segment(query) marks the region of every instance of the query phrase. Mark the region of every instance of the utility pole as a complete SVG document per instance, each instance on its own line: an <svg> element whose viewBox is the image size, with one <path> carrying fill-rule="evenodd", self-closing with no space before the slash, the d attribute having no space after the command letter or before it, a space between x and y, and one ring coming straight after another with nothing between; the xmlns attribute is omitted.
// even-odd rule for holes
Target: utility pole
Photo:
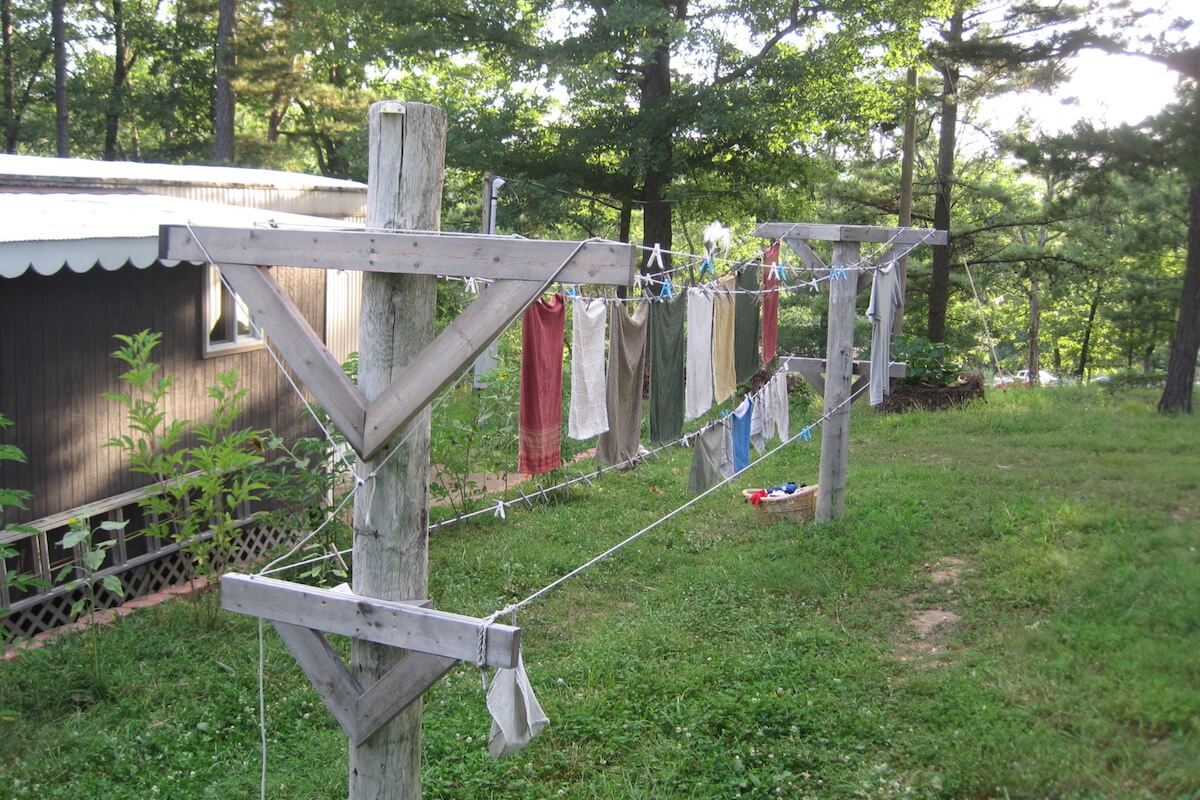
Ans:
<svg viewBox="0 0 1200 800"><path fill-rule="evenodd" d="M406 600L427 597L427 568L428 479L430 450L430 412L427 408L415 416L379 455L360 464L363 476L380 471L357 492L354 505L353 593L382 600ZM447 120L444 110L427 104L384 101L370 107L367 227L411 230L439 230ZM380 395L402 368L433 340L437 282L434 276L367 272L364 278L360 331L359 388L368 403ZM349 754L350 800L418 800L421 796L421 700L417 700L359 745L351 744ZM351 673L364 685L371 685L408 653L355 638L351 656Z"/></svg>

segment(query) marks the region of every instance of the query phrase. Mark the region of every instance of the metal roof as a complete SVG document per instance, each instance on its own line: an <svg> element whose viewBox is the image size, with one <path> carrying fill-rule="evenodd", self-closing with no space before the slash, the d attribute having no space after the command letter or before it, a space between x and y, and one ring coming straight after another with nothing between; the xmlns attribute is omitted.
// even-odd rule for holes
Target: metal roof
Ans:
<svg viewBox="0 0 1200 800"><path fill-rule="evenodd" d="M217 166L202 166L100 161L17 155L0 155L0 189L42 191L131 190L212 202L360 222L365 214L366 185L358 182L290 172Z"/></svg>
<svg viewBox="0 0 1200 800"><path fill-rule="evenodd" d="M347 223L316 217L149 194L110 192L106 193L0 192L0 278L15 278L31 270L41 275L53 275L65 267L80 274L97 266L112 271L128 264L141 269L158 262L158 225L190 223L217 226L265 226L273 222L297 226L347 228ZM162 262L170 266L177 262Z"/></svg>

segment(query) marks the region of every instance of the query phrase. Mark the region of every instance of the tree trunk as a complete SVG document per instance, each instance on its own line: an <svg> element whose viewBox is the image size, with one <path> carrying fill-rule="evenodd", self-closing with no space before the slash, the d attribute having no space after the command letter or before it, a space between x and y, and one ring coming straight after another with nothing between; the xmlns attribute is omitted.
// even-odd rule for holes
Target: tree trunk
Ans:
<svg viewBox="0 0 1200 800"><path fill-rule="evenodd" d="M665 250L671 250L673 237L671 206L665 201L664 193L671 180L673 148L670 116L666 107L670 100L671 89L670 76L670 45L664 41L656 47L652 56L644 65L641 92L640 110L647 135L647 149L643 188L643 245L647 247L658 245ZM670 269L670 253L663 253L663 269Z"/></svg>
<svg viewBox="0 0 1200 800"><path fill-rule="evenodd" d="M54 42L54 67L55 77L54 81L56 144L56 156L63 158L70 157L69 129L69 116L67 86L66 32L65 21L65 0L52 0L52 35Z"/></svg>
<svg viewBox="0 0 1200 800"><path fill-rule="evenodd" d="M906 81L905 115L903 131L901 173L898 224L901 227L911 226L913 196L912 187L915 146L917 74L915 66L907 70ZM892 332L894 336L902 333L906 302L908 255L898 259L897 265L901 302L895 313Z"/></svg>
<svg viewBox="0 0 1200 800"><path fill-rule="evenodd" d="M237 0L218 0L218 22L214 54L215 76L214 111L214 160L231 164L234 160L234 127L236 100L232 84L232 74L236 63L235 44Z"/></svg>
<svg viewBox="0 0 1200 800"><path fill-rule="evenodd" d="M1028 360L1029 386L1034 387L1040 386L1040 358L1039 341L1040 319L1039 292L1039 282L1036 274L1031 274L1030 279L1030 287L1029 291L1030 307L1029 348Z"/></svg>
<svg viewBox="0 0 1200 800"><path fill-rule="evenodd" d="M1088 362L1091 338L1103 286L1103 281L1099 279L1091 301L1084 328L1079 359L1076 373L1081 382L1083 381Z"/></svg>
<svg viewBox="0 0 1200 800"><path fill-rule="evenodd" d="M3 51L3 95L5 146L5 153L15 153L17 126L16 122L17 118L15 99L15 77L13 53L13 30L11 8L11 0L0 0L0 45Z"/></svg>
<svg viewBox="0 0 1200 800"><path fill-rule="evenodd" d="M1200 183L1194 183L1191 188L1189 198L1188 248L1184 281L1181 296L1178 322L1172 343L1164 391L1158 407L1160 411L1168 413L1191 413L1198 351L1200 353Z"/></svg>
<svg viewBox="0 0 1200 800"><path fill-rule="evenodd" d="M103 156L105 161L116 161L119 129L123 111L125 86L127 77L127 46L124 27L123 0L111 0L113 19L113 34L114 52L112 86L111 93L105 115L105 136Z"/></svg>
<svg viewBox="0 0 1200 800"><path fill-rule="evenodd" d="M954 175L958 106L957 88L960 75L958 64L947 62L938 67L943 79L934 217L934 228L948 230L951 226L951 198ZM929 299L928 338L936 343L945 339L945 326L949 292L949 276L952 241L945 245L933 247ZM957 7L945 38L952 58L957 46L961 44L964 18L962 7Z"/></svg>

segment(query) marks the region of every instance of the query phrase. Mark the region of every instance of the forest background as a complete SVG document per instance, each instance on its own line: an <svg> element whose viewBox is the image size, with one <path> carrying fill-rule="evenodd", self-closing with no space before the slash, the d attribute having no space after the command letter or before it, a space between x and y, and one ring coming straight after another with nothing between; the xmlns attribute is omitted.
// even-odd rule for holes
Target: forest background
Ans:
<svg viewBox="0 0 1200 800"><path fill-rule="evenodd" d="M704 226L716 218L733 228L734 255L750 255L764 243L749 236L757 221L777 220L895 225L901 210L901 178L906 122L913 141L912 224L950 229L951 245L917 250L908 268L904 331L954 345L969 365L1080 379L1124 370L1166 385L1160 408L1190 412L1200 334L1200 40L1183 5L944 0L418 0L403 4L314 0L0 0L4 91L0 119L6 152L172 163L230 163L366 180L366 110L370 101L390 97L435 103L450 113L444 228L478 230L481 176L502 174L497 232L560 238L602 236L697 253ZM1066 132L1030 115L991 115L1001 98L1040 92L1070 105L1069 78L1081 52L1140 58L1163 66L1174 99L1145 118L1111 126L1085 117ZM784 348L809 355L823 354L823 301L802 291L784 298ZM1138 99L1112 96L1114 107Z"/></svg>

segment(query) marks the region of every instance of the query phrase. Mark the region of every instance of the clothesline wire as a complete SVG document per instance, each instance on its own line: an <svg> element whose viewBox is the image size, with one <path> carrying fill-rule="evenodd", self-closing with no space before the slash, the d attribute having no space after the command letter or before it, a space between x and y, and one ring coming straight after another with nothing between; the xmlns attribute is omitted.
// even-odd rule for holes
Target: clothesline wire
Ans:
<svg viewBox="0 0 1200 800"><path fill-rule="evenodd" d="M427 526L427 532L438 528L459 523L483 515L498 516L508 509L529 502L535 497L542 497L580 483L590 483L591 478L600 476L613 470L626 468L672 447L680 445L714 427L725 423L725 417L710 421L676 439L640 453L629 459L588 471L554 485L540 488L529 495L521 492L522 497L506 500L498 499L495 503L473 511L457 515ZM265 576L333 559L352 553L353 548L344 548L279 566L271 565L259 573ZM760 389L742 396L757 397L764 390ZM769 381L782 373L777 369Z"/></svg>
<svg viewBox="0 0 1200 800"><path fill-rule="evenodd" d="M514 614L531 603L614 554L735 479L826 421L834 414L850 403L869 387L864 385L809 425L743 467L638 531L517 602L508 605L490 615L486 620L493 621L497 618Z"/></svg>

